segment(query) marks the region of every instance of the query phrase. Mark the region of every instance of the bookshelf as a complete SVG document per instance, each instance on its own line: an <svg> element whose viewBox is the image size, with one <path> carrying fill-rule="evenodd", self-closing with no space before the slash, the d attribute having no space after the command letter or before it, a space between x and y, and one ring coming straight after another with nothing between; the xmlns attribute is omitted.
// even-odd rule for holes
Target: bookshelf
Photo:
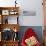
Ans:
<svg viewBox="0 0 46 46"><path fill-rule="evenodd" d="M19 32L19 23L18 23L18 18L19 18L19 7L0 7L0 34L1 36L0 36L1 38L0 38L0 46L18 46L19 39L17 39L18 37L17 35L18 35L18 32ZM9 36L11 35L11 39L9 39L10 38ZM16 34L16 37L15 37L15 34ZM12 32L12 34L10 34ZM5 34L6 31L6 34ZM7 35L7 36L4 36ZM8 32L9 32L9 33ZM4 34L5 34L5 35ZM13 34L13 35L12 34ZM3 36L3 37L2 36ZM8 36L8 37L7 36ZM7 37L7 38L6 37ZM17 37L17 38L16 37ZM6 40L5 39L6 39ZM8 39L8 40L7 40Z"/></svg>

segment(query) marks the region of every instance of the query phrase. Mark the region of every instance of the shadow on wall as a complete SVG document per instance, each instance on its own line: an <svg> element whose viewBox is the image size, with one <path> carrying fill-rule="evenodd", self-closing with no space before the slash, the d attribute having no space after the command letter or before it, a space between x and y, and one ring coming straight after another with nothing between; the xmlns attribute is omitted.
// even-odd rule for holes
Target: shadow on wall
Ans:
<svg viewBox="0 0 46 46"><path fill-rule="evenodd" d="M19 35L20 43L22 39L25 32L28 28L32 28L37 34L37 36L40 42L42 43L43 42L43 38L42 34L43 36L42 31L42 26L21 26L20 29Z"/></svg>

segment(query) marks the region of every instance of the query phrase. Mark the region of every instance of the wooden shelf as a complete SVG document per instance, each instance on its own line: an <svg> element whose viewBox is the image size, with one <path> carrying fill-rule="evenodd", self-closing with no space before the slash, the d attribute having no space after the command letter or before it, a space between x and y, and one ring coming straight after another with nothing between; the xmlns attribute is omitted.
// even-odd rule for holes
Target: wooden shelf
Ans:
<svg viewBox="0 0 46 46"><path fill-rule="evenodd" d="M18 17L19 17L19 7L0 7L0 20L1 20L1 24L0 24L0 32L3 33L3 30L7 28L7 29L12 29L10 30L11 31L11 30L14 31L14 33L15 33L15 31L18 33L19 32L20 27L18 23ZM14 42L13 40L15 36L13 37L13 39L11 39L9 41L5 41L4 39L2 39L3 37L2 36L3 34L1 34L1 41L0 41L0 46L18 46L18 42L20 41L17 39L17 41L15 40ZM10 24L8 23L8 18L6 17L13 16L16 17L17 16L16 20L17 20L17 24ZM11 13L9 12L13 12L14 14ZM15 14L15 12L18 12ZM16 36L18 38L18 37ZM13 19L14 20L14 19ZM16 30L15 30L16 29ZM14 34L15 35L15 34ZM12 37L11 38L12 38Z"/></svg>
<svg viewBox="0 0 46 46"><path fill-rule="evenodd" d="M19 41L4 41L6 42L3 41L2 43L2 40L0 45L7 46L18 46Z"/></svg>
<svg viewBox="0 0 46 46"><path fill-rule="evenodd" d="M20 41L18 40L14 40L16 41L9 40L11 41L2 41L6 43L11 42L9 43L15 42L13 43L18 42Z"/></svg>
<svg viewBox="0 0 46 46"><path fill-rule="evenodd" d="M17 11L19 10L19 7L0 7L0 10L12 10L13 9Z"/></svg>
<svg viewBox="0 0 46 46"><path fill-rule="evenodd" d="M14 31L15 28L18 32L20 28L20 27L17 23L16 25L14 24L1 24L0 27L1 27L1 31L6 28L12 29Z"/></svg>
<svg viewBox="0 0 46 46"><path fill-rule="evenodd" d="M16 14L12 14L6 15L0 15L3 16L20 16L18 15L19 13Z"/></svg>

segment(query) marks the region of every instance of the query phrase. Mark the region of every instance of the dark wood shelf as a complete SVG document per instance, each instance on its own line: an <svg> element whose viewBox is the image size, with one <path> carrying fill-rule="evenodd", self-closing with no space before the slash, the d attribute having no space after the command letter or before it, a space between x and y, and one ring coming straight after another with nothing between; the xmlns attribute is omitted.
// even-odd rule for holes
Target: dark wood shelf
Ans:
<svg viewBox="0 0 46 46"><path fill-rule="evenodd" d="M18 32L20 28L19 24L0 24L1 31L6 28L8 28L13 29L11 30L17 29Z"/></svg>
<svg viewBox="0 0 46 46"><path fill-rule="evenodd" d="M16 32L14 31L15 29L18 30L16 31L18 34L20 27L18 23L18 17L19 17L19 7L0 7L0 15L1 15L1 24L0 23L1 41L0 41L0 46L18 46L19 40L18 39L14 41L13 41L13 39L12 40L11 39L9 41L5 41L4 39L2 39L3 37L2 37L3 34L2 34L4 29L8 28L8 29L12 29L12 31ZM8 22L7 16L13 16L16 17L17 16L17 24L10 24ZM10 14L10 12L14 12L14 14ZM2 11L5 13L2 13ZM15 12L18 12L15 14ZM7 12L9 13L7 14ZM9 10L7 11L7 10ZM6 10L6 11L5 10ZM6 19L5 19L6 18ZM14 37L13 37L14 38Z"/></svg>
<svg viewBox="0 0 46 46"><path fill-rule="evenodd" d="M0 44L0 46L18 46L19 41L1 41Z"/></svg>

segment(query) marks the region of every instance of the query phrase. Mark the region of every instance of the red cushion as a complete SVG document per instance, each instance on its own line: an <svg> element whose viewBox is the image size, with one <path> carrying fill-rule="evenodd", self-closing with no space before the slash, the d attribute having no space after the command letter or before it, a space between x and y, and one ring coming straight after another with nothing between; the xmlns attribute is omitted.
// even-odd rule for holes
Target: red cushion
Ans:
<svg viewBox="0 0 46 46"><path fill-rule="evenodd" d="M29 39L27 38L34 36L36 37L37 36L33 29L32 28L28 28L25 33L23 38L22 39L22 43L21 41L22 46L26 46L25 39Z"/></svg>

